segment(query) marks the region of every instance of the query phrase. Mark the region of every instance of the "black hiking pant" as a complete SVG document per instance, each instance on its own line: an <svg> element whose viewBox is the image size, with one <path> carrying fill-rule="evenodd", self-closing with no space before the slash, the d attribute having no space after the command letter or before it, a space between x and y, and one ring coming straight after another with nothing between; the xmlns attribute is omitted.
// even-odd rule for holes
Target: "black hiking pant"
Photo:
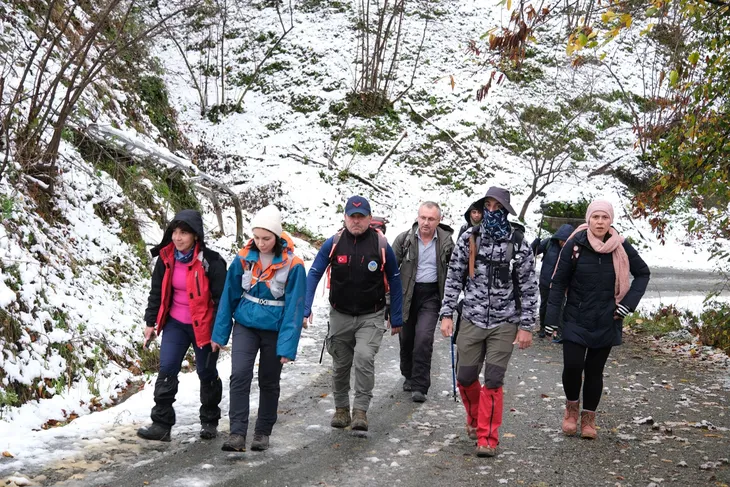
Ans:
<svg viewBox="0 0 730 487"><path fill-rule="evenodd" d="M562 375L563 385L567 400L576 401L580 399L581 384L583 387L583 410L596 411L603 391L603 371L612 347L598 348L588 348L573 342L563 341L564 368Z"/></svg>
<svg viewBox="0 0 730 487"><path fill-rule="evenodd" d="M431 384L430 375L434 336L440 308L439 288L438 283L415 283L409 317L399 334L400 352L400 362L401 374L412 382L412 390L427 394Z"/></svg>

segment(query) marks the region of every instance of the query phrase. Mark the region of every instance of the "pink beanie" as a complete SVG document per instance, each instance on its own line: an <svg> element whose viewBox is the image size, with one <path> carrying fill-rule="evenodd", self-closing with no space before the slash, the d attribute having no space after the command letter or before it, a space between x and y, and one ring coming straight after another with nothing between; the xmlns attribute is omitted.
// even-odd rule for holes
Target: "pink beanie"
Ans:
<svg viewBox="0 0 730 487"><path fill-rule="evenodd" d="M591 202L587 209L586 216L586 223L589 223L591 217L594 212L598 211L602 211L608 214L610 220L609 224L612 224L614 220L614 211L613 207L609 201L603 200L598 199Z"/></svg>

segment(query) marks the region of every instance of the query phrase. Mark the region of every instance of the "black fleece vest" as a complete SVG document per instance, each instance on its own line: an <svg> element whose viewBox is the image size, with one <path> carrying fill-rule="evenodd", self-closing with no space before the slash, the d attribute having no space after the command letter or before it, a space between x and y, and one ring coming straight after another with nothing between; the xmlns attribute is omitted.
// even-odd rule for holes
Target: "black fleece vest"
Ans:
<svg viewBox="0 0 730 487"><path fill-rule="evenodd" d="M355 316L380 311L385 305L385 287L382 266L382 259L379 253L378 235L374 230L368 229L364 234L356 237L345 229L331 257L330 292L330 304L336 311Z"/></svg>

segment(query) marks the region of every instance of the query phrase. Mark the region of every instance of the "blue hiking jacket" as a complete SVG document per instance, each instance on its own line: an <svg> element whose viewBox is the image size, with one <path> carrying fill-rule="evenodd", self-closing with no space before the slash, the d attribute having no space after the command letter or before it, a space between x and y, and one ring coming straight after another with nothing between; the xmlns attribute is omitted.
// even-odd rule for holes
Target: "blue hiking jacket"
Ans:
<svg viewBox="0 0 730 487"><path fill-rule="evenodd" d="M225 285L219 304L212 336L212 341L225 346L228 342L232 328L231 317L239 325L254 329L278 332L277 347L277 356L295 360L303 323L306 286L306 272L302 261L291 253L289 257L294 259L288 274L284 296L278 299L283 299L285 303L283 307L260 304L243 298L244 291L242 285L243 272L242 259L254 263L260 258L257 250L250 250L246 256L237 255L228 269ZM247 293L253 297L268 300L276 300L265 282L257 282ZM283 262L283 254L273 259L272 265ZM284 252L288 251L286 242L283 238Z"/></svg>

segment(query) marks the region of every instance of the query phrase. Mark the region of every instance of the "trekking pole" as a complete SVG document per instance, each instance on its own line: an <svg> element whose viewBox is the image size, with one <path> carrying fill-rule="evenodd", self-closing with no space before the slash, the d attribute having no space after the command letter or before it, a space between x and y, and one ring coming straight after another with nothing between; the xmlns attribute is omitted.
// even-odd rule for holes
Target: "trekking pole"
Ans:
<svg viewBox="0 0 730 487"><path fill-rule="evenodd" d="M450 340L451 350L452 379L452 383L453 397L455 402L457 402L456 389L455 363L454 342L453 334Z"/></svg>
<svg viewBox="0 0 730 487"><path fill-rule="evenodd" d="M326 338L329 333L330 325L329 321L328 320L327 334L324 338L319 361L320 366L322 364L323 356L326 344Z"/></svg>
<svg viewBox="0 0 730 487"><path fill-rule="evenodd" d="M325 339L324 338L323 343L320 356L319 362L320 366L322 364L323 356L326 344L326 336Z"/></svg>
<svg viewBox="0 0 730 487"><path fill-rule="evenodd" d="M541 239L541 232L543 227L543 223L545 212L545 210L547 206L544 202L540 204L541 212L541 218L539 226L538 235L538 239Z"/></svg>

